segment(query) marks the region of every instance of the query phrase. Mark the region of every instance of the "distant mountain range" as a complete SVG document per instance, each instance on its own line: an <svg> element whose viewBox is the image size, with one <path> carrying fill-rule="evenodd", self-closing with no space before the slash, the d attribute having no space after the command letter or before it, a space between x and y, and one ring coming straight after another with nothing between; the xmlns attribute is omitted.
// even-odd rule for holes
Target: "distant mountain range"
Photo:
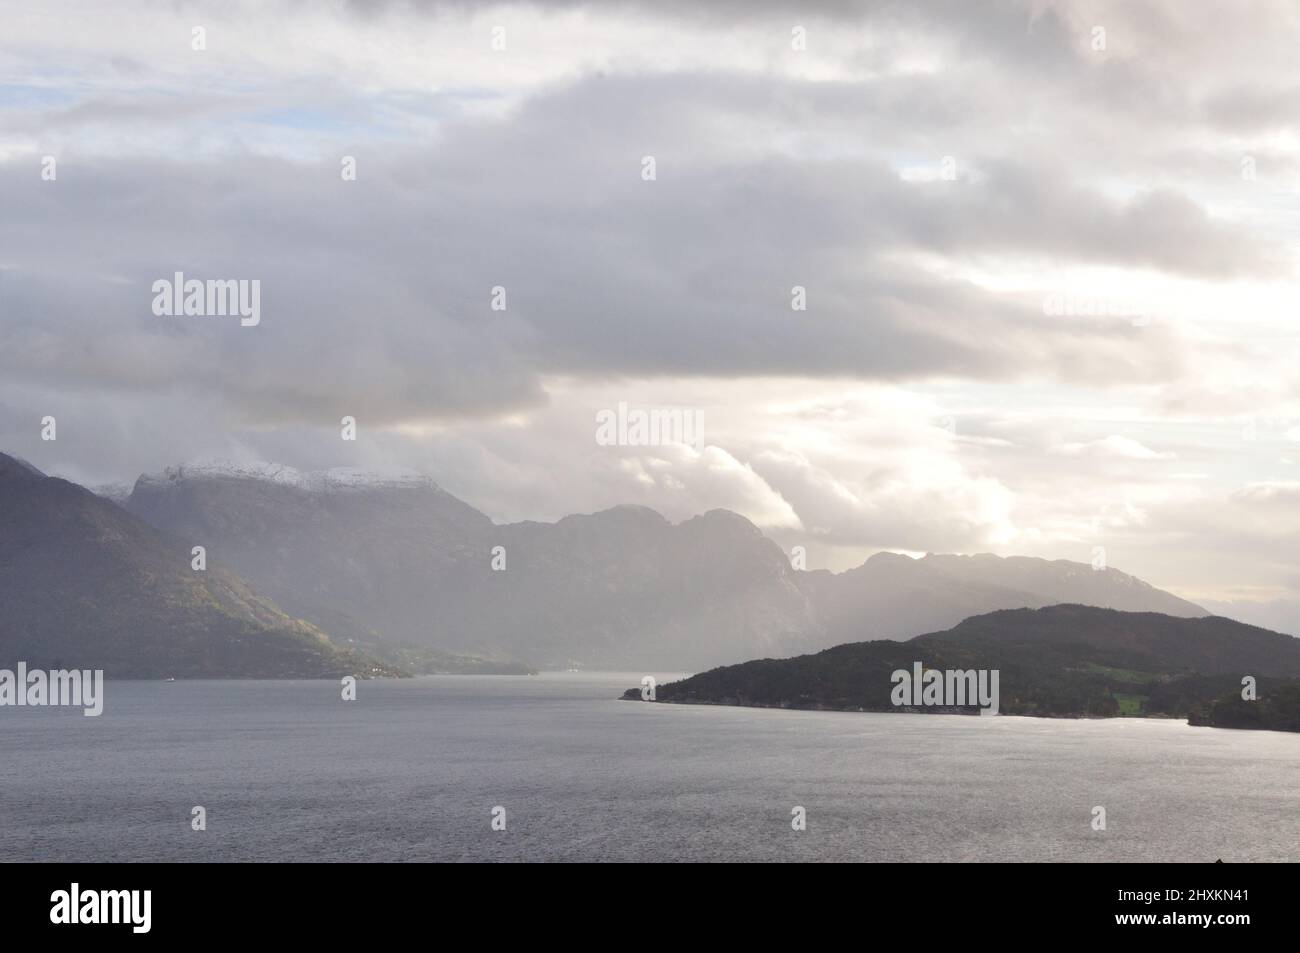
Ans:
<svg viewBox="0 0 1300 953"><path fill-rule="evenodd" d="M1075 603L1119 610L1158 612L1181 617L1206 616L1207 610L1112 568L1094 570L1090 564L1022 557L931 555L918 559L883 552L868 559L861 567L837 574L821 571L803 574L800 585L816 605L824 631L819 647L866 639L903 639L952 626L970 616L1008 608L1034 608L1063 603Z"/></svg>
<svg viewBox="0 0 1300 953"><path fill-rule="evenodd" d="M849 573L795 572L785 553L746 518L718 509L675 525L645 507L624 506L549 523L528 522L500 525L423 477L408 473L374 477L343 470L312 475L277 466L179 466L138 480L124 507L170 535L199 543L290 612L341 638L391 641L443 650L517 659L541 666L692 670L759 656L792 655L851 640L910 637L992 609L1072 602L1190 616L1206 611L1122 573L1072 562L932 555L920 560L882 553Z"/></svg>
<svg viewBox="0 0 1300 953"><path fill-rule="evenodd" d="M1191 617L1206 611L1117 570L1096 571L1082 563L988 556L876 556L847 573L795 571L785 553L746 518L718 509L674 525L645 507L625 506L557 521L499 524L419 474L407 471L378 475L344 469L307 473L276 465L189 464L139 478L119 505L0 455L0 519L23 530L0 539L0 551L13 569L0 578L0 603L13 606L0 648L19 646L74 655L85 640L97 658L116 657L118 672L280 674L361 666L404 671L529 671L531 667L695 671L752 658L791 656L850 641L900 639L952 626L970 616L1004 608L1037 607L1066 602ZM255 633L293 633L309 657L266 668L267 645L231 636L231 619ZM204 545L211 567L206 575L190 570L190 549ZM98 575L67 575L82 561L103 566ZM212 646L199 644L206 624L215 632ZM190 633L160 646L166 632Z"/></svg>
<svg viewBox="0 0 1300 953"><path fill-rule="evenodd" d="M876 711L900 711L891 698L894 671L912 671L918 662L925 670L999 670L1000 714L1074 716L1158 715L1191 717L1193 723L1242 727L1274 727L1294 731L1300 724L1300 639L1219 617L1181 618L1155 613L1130 613L1078 605L1058 605L1040 609L1005 610L973 617L948 630L906 640L850 643L796 658L756 660L712 670L656 688L656 701L791 708ZM1259 701L1241 702L1242 677L1256 678ZM641 688L631 688L624 697L641 699Z"/></svg>
<svg viewBox="0 0 1300 953"><path fill-rule="evenodd" d="M444 650L515 658L554 668L680 667L797 649L816 622L783 552L741 516L718 510L674 526L650 509L628 506L548 524L527 522L502 526L425 479L334 480L308 475L181 467L138 480L125 508L173 536L198 542L289 610L341 638L389 641Z"/></svg>

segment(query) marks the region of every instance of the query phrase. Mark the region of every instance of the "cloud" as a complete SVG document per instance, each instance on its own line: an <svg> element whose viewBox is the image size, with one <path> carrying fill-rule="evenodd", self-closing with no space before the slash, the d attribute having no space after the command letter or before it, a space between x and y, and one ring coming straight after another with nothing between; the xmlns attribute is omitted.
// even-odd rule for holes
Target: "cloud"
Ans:
<svg viewBox="0 0 1300 953"><path fill-rule="evenodd" d="M748 514L786 545L813 540L809 555L841 567L876 549L1017 551L1085 559L1104 544L1111 562L1188 592L1300 587L1281 549L1294 507L1294 423L1300 416L1291 297L1296 257L1293 67L1297 27L1287 2L1253 2L1236 16L1173 0L825 3L673 3L251 3L29 6L11 13L0 41L0 444L47 469L96 483L204 455L273 460L297 466L418 466L498 519L548 518L633 501L680 519L719 505ZM261 281L263 323L153 316L151 284L174 274ZM708 431L701 447L599 447L592 437L593 412L619 403L700 408ZM1095 309L1045 309L1064 281ZM42 444L34 422L57 413L61 440ZM364 439L342 447L338 419L356 416ZM340 177L343 156L357 159L356 182ZM190 47L193 26L207 28L206 50ZM806 26L807 49L791 48L793 26ZM508 49L491 48L495 25L507 28ZM57 159L57 180L41 179L44 156ZM805 289L807 310L791 310L793 287ZM495 286L506 290L507 310L490 308ZM641 178L644 156L655 157L656 179ZM1149 304L1136 317L1114 303Z"/></svg>

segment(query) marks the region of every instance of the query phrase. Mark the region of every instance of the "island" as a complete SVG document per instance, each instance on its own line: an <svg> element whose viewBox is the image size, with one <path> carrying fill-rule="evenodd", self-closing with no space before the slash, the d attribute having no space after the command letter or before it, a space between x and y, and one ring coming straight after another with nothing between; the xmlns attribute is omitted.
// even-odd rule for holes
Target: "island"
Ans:
<svg viewBox="0 0 1300 953"><path fill-rule="evenodd" d="M654 689L655 702L845 711L978 713L980 707L973 695L960 704L919 704L900 688L900 672L997 673L997 709L1000 714L1051 717L1185 717L1194 725L1300 731L1300 639L1220 617L1184 618L1155 613L1127 612L1077 605L1059 605L1036 609L1005 610L972 617L947 630L903 641L883 640L846 643L818 653L783 659L762 659L716 668ZM1256 698L1243 701L1243 679L1251 679ZM625 699L643 700L643 690L639 686L624 693Z"/></svg>

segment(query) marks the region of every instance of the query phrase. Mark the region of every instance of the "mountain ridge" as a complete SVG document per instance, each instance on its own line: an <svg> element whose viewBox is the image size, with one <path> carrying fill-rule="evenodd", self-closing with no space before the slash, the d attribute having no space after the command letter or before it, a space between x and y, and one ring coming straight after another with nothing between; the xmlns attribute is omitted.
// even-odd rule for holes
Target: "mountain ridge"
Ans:
<svg viewBox="0 0 1300 953"><path fill-rule="evenodd" d="M224 466L184 464L138 479L125 507L171 534L211 542L211 548L290 611L338 635L363 641L382 639L449 652L494 655L545 667L696 669L768 654L794 655L851 640L911 637L993 609L1082 601L1120 608L1159 609L1185 615L1205 615L1203 609L1114 569L1095 572L1086 564L991 555L907 557L883 552L842 573L794 570L786 553L747 518L731 510L715 509L674 523L649 507L629 503L555 520L498 523L425 477L393 482L353 476L346 493L331 491L328 482L276 464Z"/></svg>

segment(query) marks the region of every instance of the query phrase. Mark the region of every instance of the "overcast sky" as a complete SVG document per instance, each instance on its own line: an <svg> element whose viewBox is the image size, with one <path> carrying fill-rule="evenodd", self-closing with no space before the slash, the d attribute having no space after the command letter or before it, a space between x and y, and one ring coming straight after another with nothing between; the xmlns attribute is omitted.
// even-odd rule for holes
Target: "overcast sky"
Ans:
<svg viewBox="0 0 1300 953"><path fill-rule="evenodd" d="M58 475L98 485L197 457L422 470L497 520L543 519L637 501L678 520L719 505L744 513L786 546L805 544L811 565L844 568L879 550L1013 553L1089 561L1101 546L1109 563L1190 598L1270 598L1300 594L1300 376L1296 273L1300 196L1300 8L1294 3L1099 2L659 3L598 4L0 3L0 447ZM174 274L261 281L261 324L242 328L237 317L156 317L151 286ZM619 405L697 411L700 446L602 447L594 438L596 413ZM360 439L340 440L341 416L357 417ZM58 418L58 441L39 439L43 416ZM806 287L807 311L791 310L793 286ZM492 287L506 288L506 311L490 309ZM356 181L341 176L343 156L355 158Z"/></svg>

